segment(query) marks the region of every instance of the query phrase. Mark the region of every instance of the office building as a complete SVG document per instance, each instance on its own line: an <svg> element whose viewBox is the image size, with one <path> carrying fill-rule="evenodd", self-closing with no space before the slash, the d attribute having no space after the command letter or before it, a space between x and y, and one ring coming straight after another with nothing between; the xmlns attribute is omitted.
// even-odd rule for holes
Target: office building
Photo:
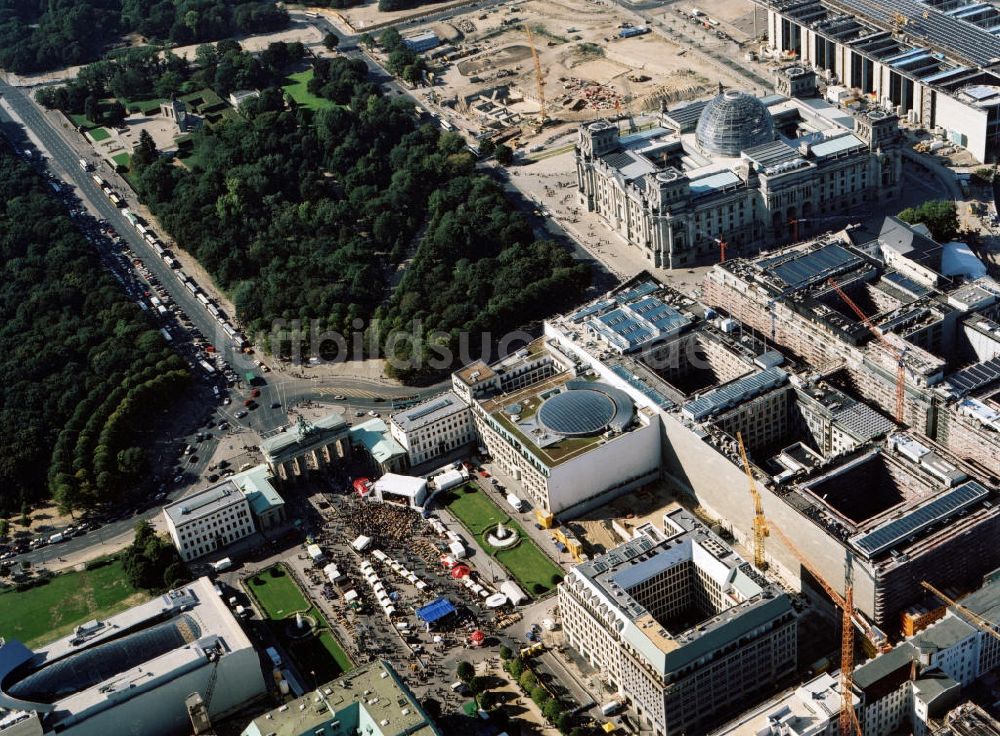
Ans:
<svg viewBox="0 0 1000 736"><path fill-rule="evenodd" d="M499 469L518 483L540 519L549 522L553 516L572 517L658 477L660 461L659 427L652 411L639 411L629 395L576 367L572 359L541 339L490 367L479 361L452 374L457 393L470 401L478 436ZM622 309L610 328L637 340L644 329L658 329L673 318L660 311L635 319Z"/></svg>
<svg viewBox="0 0 1000 736"><path fill-rule="evenodd" d="M876 233L854 228L755 259L733 259L712 269L704 279L702 293L706 303L767 336L775 344L822 375L841 375L855 394L892 416L895 412L899 354L905 364L903 404L905 423L981 469L986 476L1000 477L1000 404L994 399L1000 384L1000 284L989 278L977 278L978 269L961 256L961 244L937 244L919 227L888 217ZM877 340L831 282L866 314L882 337Z"/></svg>
<svg viewBox="0 0 1000 736"><path fill-rule="evenodd" d="M182 560L189 561L212 553L255 533L255 528L248 499L230 478L208 488L195 492L164 507L163 511L169 534Z"/></svg>
<svg viewBox="0 0 1000 736"><path fill-rule="evenodd" d="M749 280L725 281L729 302L748 301L738 310L715 298L710 308L640 275L592 304L544 323L546 338L586 370L654 412L660 422L662 473L696 498L702 509L746 544L752 544L753 506L735 437L742 434L769 521L799 545L799 551L835 589L844 590L846 556L853 558L855 608L880 628L895 629L902 611L923 596L919 581L973 583L1000 563L997 546L990 541L1000 531L994 484L971 463L917 432L901 432L880 403L872 405L858 399L848 378L866 356L891 380L884 401L893 406L895 365L866 342L870 332L824 302L825 312L816 311L805 297L757 297ZM646 290L684 315L686 322L675 334L625 353L591 324L594 313L609 314L636 289ZM908 384L943 371L943 362L919 344L938 350L945 339L942 325L959 323L949 297L926 302L905 325L907 338L923 334L906 355ZM784 252L759 259L760 278L825 282L825 270L783 265ZM773 534L765 545L768 562L793 582L801 579L800 557ZM859 275L878 276L876 262L849 253L849 247L817 257L836 266L850 260ZM796 320L816 333L802 343L816 354L803 361L802 350L785 350L784 332L793 329ZM712 279L739 270L727 261L707 276L703 293L714 299ZM871 300L902 292L890 289L896 277L886 275ZM769 339L774 306L787 308L774 323L778 340ZM871 350L852 354L854 342ZM820 332L815 324L837 326Z"/></svg>
<svg viewBox="0 0 1000 736"><path fill-rule="evenodd" d="M470 406L453 392L449 391L391 415L390 428L392 436L408 453L410 466L419 466L472 445L478 440Z"/></svg>
<svg viewBox="0 0 1000 736"><path fill-rule="evenodd" d="M380 660L357 668L307 694L253 720L240 736L353 736L361 734L368 736L441 736L441 732L422 709L416 698L388 662Z"/></svg>
<svg viewBox="0 0 1000 736"><path fill-rule="evenodd" d="M796 618L788 596L765 580L701 522L676 505L664 514L662 531L651 523L640 527L632 540L572 569L557 591L567 642L592 665L628 705L645 728L658 736L705 731L756 697L768 694L780 683L794 674L796 665Z"/></svg>
<svg viewBox="0 0 1000 736"><path fill-rule="evenodd" d="M848 86L858 98L935 132L942 138L967 149L979 162L994 161L1000 136L1000 76L995 69L1000 56L1000 10L991 4L965 0L950 2L923 2L919 0L760 0L768 13L767 35L770 48L819 73L828 80Z"/></svg>
<svg viewBox="0 0 1000 736"><path fill-rule="evenodd" d="M144 736L186 736L192 729L184 699L198 692L210 719L219 720L267 693L257 651L208 579L203 578L104 620L94 620L76 627L71 634L34 651L11 639L0 645L0 707L13 711L0 724L0 735L21 736L103 736L140 733Z"/></svg>
<svg viewBox="0 0 1000 736"><path fill-rule="evenodd" d="M709 736L839 736L839 716L842 703L840 678L829 673L823 673L815 678L777 697L748 710L725 725L711 732ZM853 700L858 704L859 700L855 695Z"/></svg>
<svg viewBox="0 0 1000 736"><path fill-rule="evenodd" d="M816 224L825 228L853 208L896 198L901 180L901 158L897 117L880 111L854 117L820 99L800 99L776 95L760 98L728 89L712 99L690 103L662 112L659 126L623 137L614 122L598 121L581 126L576 147L577 182L580 205L599 215L613 232L642 253L653 267L674 269L719 261L725 246L729 257L805 236ZM782 76L802 77L802 68L783 70Z"/></svg>

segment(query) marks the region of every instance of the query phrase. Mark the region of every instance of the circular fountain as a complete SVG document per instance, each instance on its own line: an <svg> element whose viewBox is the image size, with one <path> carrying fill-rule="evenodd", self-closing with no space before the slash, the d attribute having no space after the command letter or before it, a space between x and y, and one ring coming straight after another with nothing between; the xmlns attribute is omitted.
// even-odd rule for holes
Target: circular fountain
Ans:
<svg viewBox="0 0 1000 736"><path fill-rule="evenodd" d="M298 611L293 620L289 620L286 624L285 631L285 635L290 639L298 640L308 637L313 631L316 625L315 619Z"/></svg>
<svg viewBox="0 0 1000 736"><path fill-rule="evenodd" d="M512 529L505 526L503 522L499 522L493 530L486 533L486 541L493 547L499 549L503 549L511 547L519 541L519 535Z"/></svg>

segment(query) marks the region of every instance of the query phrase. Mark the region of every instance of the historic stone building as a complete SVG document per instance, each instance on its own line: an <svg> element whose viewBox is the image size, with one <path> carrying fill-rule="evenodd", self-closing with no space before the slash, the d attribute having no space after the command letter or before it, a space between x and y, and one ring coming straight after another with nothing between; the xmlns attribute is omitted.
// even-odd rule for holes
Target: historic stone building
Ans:
<svg viewBox="0 0 1000 736"><path fill-rule="evenodd" d="M660 125L650 130L623 136L614 122L598 121L581 126L576 151L578 189L581 205L598 214L615 233L644 252L652 266L672 269L719 261L724 247L730 255L756 252L766 245L798 239L813 231L834 229L846 223L845 212L897 197L901 178L901 152L897 116L879 110L854 117L820 99L799 99L776 95L759 98L729 89L710 100L691 103L661 113ZM795 68L782 72L789 83L782 88L801 93L809 90L808 72Z"/></svg>

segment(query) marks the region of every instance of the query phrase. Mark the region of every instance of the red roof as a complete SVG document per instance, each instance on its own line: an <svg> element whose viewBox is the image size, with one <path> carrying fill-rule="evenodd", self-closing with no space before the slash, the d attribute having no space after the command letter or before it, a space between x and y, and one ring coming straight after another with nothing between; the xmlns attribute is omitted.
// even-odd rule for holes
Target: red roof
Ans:
<svg viewBox="0 0 1000 736"><path fill-rule="evenodd" d="M471 571L469 567L463 564L459 564L452 568L450 575L455 579L459 579L465 577L469 575Z"/></svg>

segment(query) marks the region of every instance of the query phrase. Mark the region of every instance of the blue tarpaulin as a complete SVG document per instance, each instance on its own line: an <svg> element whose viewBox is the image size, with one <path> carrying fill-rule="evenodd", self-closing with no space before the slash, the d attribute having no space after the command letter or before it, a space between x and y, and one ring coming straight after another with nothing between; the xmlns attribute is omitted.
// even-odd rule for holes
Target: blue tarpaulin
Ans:
<svg viewBox="0 0 1000 736"><path fill-rule="evenodd" d="M416 614L418 618L428 624L433 624L455 613L457 608L446 598L442 597L422 607L417 609Z"/></svg>

